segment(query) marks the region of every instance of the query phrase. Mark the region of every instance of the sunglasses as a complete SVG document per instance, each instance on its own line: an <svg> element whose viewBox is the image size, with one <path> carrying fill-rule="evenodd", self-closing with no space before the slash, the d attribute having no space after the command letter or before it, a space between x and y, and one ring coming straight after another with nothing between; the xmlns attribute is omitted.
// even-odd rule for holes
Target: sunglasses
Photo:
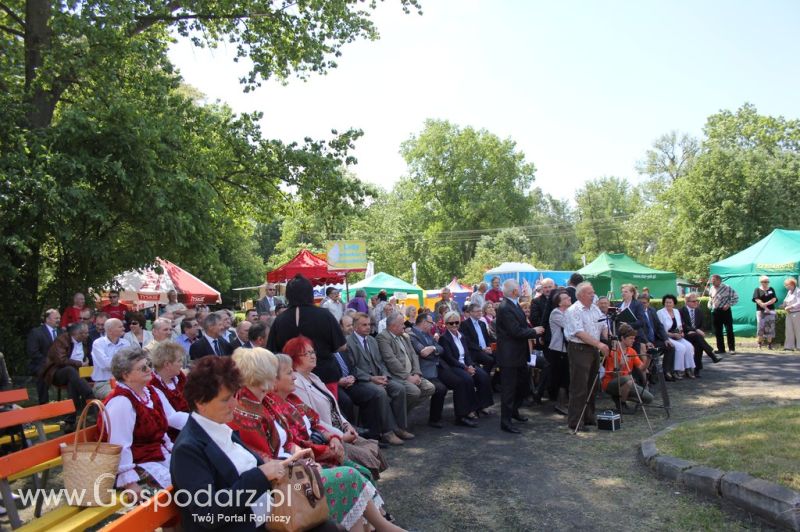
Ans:
<svg viewBox="0 0 800 532"><path fill-rule="evenodd" d="M150 362L146 362L143 366L138 369L142 373L149 373L152 369L152 365Z"/></svg>
<svg viewBox="0 0 800 532"><path fill-rule="evenodd" d="M458 321L449 321L451 322L446 322L447 325L460 325L460 322Z"/></svg>

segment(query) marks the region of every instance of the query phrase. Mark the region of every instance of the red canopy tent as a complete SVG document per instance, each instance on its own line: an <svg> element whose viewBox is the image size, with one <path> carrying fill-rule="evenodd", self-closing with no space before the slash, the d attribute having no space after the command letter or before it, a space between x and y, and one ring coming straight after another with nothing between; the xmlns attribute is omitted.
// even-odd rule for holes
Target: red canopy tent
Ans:
<svg viewBox="0 0 800 532"><path fill-rule="evenodd" d="M313 285L337 284L345 281L346 271L329 271L329 265L325 260L313 254L304 248L293 259L267 274L267 281L272 283L285 282L289 280L299 273L310 280Z"/></svg>
<svg viewBox="0 0 800 532"><path fill-rule="evenodd" d="M154 264L160 268L150 267L138 270L131 270L119 275L114 278L115 286L120 289L121 300L132 303L138 307L152 306L157 303L164 304L168 302L167 292L173 289L177 291L179 301L191 307L197 304L212 304L221 302L220 293L216 290L190 273L171 262L157 257Z"/></svg>

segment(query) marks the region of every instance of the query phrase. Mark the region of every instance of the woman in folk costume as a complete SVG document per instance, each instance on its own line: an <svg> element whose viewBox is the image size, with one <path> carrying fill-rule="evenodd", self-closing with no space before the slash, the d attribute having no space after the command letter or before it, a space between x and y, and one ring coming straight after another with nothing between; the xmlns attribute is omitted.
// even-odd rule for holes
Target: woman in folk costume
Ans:
<svg viewBox="0 0 800 532"><path fill-rule="evenodd" d="M111 363L111 371L118 384L105 400L109 423L109 443L118 444L122 449L116 484L118 488L128 489L138 493L144 486L166 488L172 484L169 470L170 458L173 443L167 433L169 427L181 430L189 415L185 412L176 412L167 399L161 392L149 384L152 378L152 366L146 352L138 347L127 347L115 354Z"/></svg>

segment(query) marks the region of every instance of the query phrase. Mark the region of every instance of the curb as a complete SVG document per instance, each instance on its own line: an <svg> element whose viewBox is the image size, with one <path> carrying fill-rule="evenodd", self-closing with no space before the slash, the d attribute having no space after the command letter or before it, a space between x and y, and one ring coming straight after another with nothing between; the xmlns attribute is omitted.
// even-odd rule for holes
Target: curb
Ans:
<svg viewBox="0 0 800 532"><path fill-rule="evenodd" d="M743 472L726 472L689 461L659 453L656 444L656 439L679 426L673 425L644 440L639 445L639 458L659 477L673 481L704 495L720 498L744 510L755 514L776 526L793 531L800 532L800 493L781 485L753 477Z"/></svg>

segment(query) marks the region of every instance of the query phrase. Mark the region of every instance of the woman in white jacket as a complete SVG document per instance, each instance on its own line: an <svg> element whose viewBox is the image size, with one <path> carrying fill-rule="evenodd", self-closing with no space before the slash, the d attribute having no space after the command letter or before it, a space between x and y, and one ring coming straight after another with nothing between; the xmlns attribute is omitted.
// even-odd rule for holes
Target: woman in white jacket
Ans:
<svg viewBox="0 0 800 532"><path fill-rule="evenodd" d="M683 372L686 377L691 379L695 379L694 370L695 366L694 357L694 347L689 341L684 338L684 333L679 311L676 307L677 303L677 298L673 295L669 294L662 297L663 308L658 311L657 315L669 337L669 341L673 344L675 351L675 359L673 377L680 379L680 372Z"/></svg>

